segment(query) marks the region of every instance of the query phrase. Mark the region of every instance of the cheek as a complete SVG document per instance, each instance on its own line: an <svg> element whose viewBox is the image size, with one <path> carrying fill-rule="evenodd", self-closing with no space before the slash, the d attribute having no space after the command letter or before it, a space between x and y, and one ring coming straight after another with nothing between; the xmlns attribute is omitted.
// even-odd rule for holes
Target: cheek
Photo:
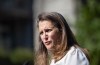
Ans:
<svg viewBox="0 0 100 65"><path fill-rule="evenodd" d="M41 41L43 41L43 36L40 36Z"/></svg>
<svg viewBox="0 0 100 65"><path fill-rule="evenodd" d="M50 37L52 41L56 43L59 39L59 37L60 37L58 33L51 34L51 37Z"/></svg>

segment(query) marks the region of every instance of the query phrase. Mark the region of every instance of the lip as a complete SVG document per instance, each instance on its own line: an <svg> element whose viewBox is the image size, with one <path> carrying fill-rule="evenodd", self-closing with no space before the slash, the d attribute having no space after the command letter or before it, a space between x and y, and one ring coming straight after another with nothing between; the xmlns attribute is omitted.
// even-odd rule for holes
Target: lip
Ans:
<svg viewBox="0 0 100 65"><path fill-rule="evenodd" d="M47 45L51 44L50 43L50 41L43 42Z"/></svg>

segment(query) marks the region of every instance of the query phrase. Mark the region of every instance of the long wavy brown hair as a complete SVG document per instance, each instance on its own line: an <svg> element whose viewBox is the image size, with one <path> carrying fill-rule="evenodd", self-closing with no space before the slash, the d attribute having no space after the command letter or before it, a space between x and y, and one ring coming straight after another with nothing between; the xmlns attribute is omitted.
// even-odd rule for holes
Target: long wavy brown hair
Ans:
<svg viewBox="0 0 100 65"><path fill-rule="evenodd" d="M67 54L67 52L70 48L72 46L78 47L82 49L82 51L86 54L87 58L89 57L88 54L88 52L80 47L79 43L78 45L76 38L75 40L75 37L72 32L67 22L64 17L60 14L56 12L44 12L40 14L39 14L37 22L37 28L40 21L48 20L46 21L51 21L54 25L54 26L58 28L61 33L62 33L61 36L62 39L60 41L62 42L60 44L56 45L55 49L52 54L54 55L51 57L57 61L60 60L63 56L66 51ZM39 48L36 52L35 59L35 65L49 65L49 62L50 60L48 51L44 45L41 39L40 40L40 35L39 38Z"/></svg>

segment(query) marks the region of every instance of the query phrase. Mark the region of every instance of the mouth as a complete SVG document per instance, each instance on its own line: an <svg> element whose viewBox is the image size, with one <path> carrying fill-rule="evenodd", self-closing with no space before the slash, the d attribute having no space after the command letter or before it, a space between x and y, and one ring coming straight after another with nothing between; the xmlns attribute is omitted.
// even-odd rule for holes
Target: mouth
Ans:
<svg viewBox="0 0 100 65"><path fill-rule="evenodd" d="M44 41L45 45L49 45L50 43L50 41L46 41L45 43Z"/></svg>

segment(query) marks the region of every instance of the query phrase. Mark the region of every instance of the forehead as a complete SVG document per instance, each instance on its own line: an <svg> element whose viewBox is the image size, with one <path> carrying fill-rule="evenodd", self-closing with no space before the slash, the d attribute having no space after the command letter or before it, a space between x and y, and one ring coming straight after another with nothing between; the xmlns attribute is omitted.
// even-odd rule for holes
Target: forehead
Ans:
<svg viewBox="0 0 100 65"><path fill-rule="evenodd" d="M53 23L50 21L45 20L43 21L39 21L39 28L45 28L54 27Z"/></svg>

